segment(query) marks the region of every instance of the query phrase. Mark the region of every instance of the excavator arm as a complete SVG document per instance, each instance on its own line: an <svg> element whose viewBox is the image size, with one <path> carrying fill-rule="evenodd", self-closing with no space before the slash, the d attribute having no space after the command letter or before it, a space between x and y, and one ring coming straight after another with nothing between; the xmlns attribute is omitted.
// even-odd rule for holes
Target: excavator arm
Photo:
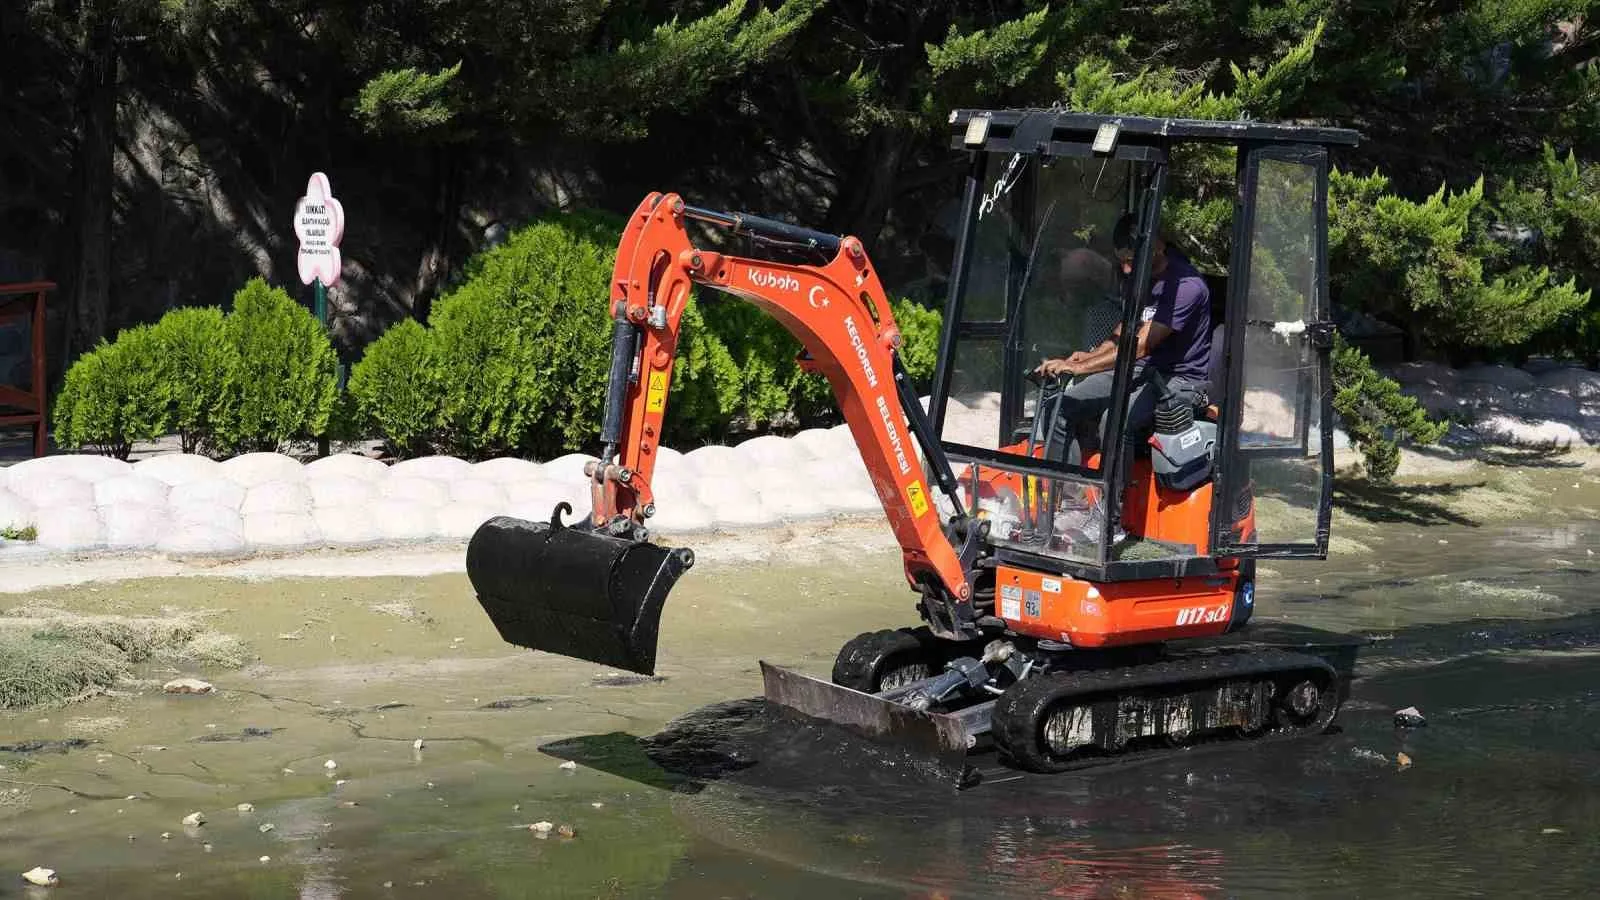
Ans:
<svg viewBox="0 0 1600 900"><path fill-rule="evenodd" d="M652 484L668 402L682 314L695 284L718 289L754 304L781 323L803 346L802 364L827 378L903 554L907 582L921 594L924 616L935 633L953 639L977 634L971 570L987 524L965 515L949 465L896 352L902 339L873 265L859 240L817 232L758 217L696 209L673 193L648 195L628 220L617 254L610 298L613 340L599 458L586 467L593 502L590 518L570 529L556 515L548 525L501 517L484 524L468 548L468 571L484 607L509 642L643 671L653 670L656 629L665 593L693 560L687 550L667 551L648 543L645 523L656 511ZM785 264L697 249L687 231L690 220L721 227L766 243L814 252L827 262L817 265ZM944 490L957 512L942 522L931 489ZM938 484L928 485L916 451L920 447Z"/></svg>

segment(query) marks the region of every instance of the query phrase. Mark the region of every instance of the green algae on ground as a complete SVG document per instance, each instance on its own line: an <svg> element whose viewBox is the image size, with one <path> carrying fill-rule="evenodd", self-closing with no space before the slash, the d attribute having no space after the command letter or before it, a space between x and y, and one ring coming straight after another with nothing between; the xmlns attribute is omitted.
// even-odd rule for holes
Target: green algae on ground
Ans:
<svg viewBox="0 0 1600 900"><path fill-rule="evenodd" d="M136 617L109 615L83 615L42 607L18 607L0 615L0 709L22 708L72 701L106 689L128 675L133 665L152 661L237 668L249 661L249 650L242 640L207 629L198 616Z"/></svg>

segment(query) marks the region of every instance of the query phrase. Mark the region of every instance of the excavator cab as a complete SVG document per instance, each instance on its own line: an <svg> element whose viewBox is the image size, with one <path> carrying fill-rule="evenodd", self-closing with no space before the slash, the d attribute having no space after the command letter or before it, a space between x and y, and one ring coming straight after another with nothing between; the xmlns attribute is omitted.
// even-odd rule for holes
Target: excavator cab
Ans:
<svg viewBox="0 0 1600 900"><path fill-rule="evenodd" d="M951 116L953 146L971 157L929 416L962 486L964 503L986 521L999 558L1027 568L1063 572L1098 583L1213 571L1245 557L1325 557L1332 485L1330 353L1333 333L1327 303L1326 194L1329 146L1353 144L1355 133L1336 129L1097 116L1050 111L959 111ZM1128 397L1150 378L1134 348L1161 253L1188 261L1199 254L1163 223L1163 215L1198 144L1214 155L1233 150L1237 183L1227 272L1205 273L1210 299L1203 328L1165 340L1192 342L1202 388L1190 404L1157 401L1154 426L1136 430L1127 417ZM1109 401L1094 421L1058 422L1071 412L1071 383L1047 382L1032 374L1041 361L1092 348L1121 333ZM1116 239L1119 221L1134 239Z"/></svg>

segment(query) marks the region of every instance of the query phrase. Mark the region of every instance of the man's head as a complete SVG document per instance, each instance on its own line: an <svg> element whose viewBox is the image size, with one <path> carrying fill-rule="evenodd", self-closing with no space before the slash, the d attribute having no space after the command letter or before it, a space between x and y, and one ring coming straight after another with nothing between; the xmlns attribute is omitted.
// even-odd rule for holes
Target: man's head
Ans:
<svg viewBox="0 0 1600 900"><path fill-rule="evenodd" d="M1137 223L1136 215L1130 212L1123 215L1115 225L1112 235L1113 246L1120 270L1124 276L1132 275L1136 246L1135 230ZM1152 250L1152 269L1158 273L1165 267L1166 241L1162 235L1158 234L1153 237Z"/></svg>

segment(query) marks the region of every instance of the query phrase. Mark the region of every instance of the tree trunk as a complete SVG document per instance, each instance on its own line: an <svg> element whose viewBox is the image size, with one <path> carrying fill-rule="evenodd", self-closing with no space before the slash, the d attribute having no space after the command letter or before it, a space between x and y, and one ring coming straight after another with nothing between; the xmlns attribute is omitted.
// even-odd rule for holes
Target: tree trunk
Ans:
<svg viewBox="0 0 1600 900"><path fill-rule="evenodd" d="M64 363L95 346L107 331L113 210L117 72L118 65L114 0L85 0L80 11L79 67L75 102L78 130L74 159L76 241L72 257Z"/></svg>
<svg viewBox="0 0 1600 900"><path fill-rule="evenodd" d="M434 174L435 196L431 234L420 261L413 304L413 317L425 323L430 315L432 303L450 275L450 247L452 234L456 223L460 192L456 161L457 155L449 145L441 145L434 150Z"/></svg>
<svg viewBox="0 0 1600 900"><path fill-rule="evenodd" d="M826 225L833 233L855 235L871 246L875 243L896 193L899 171L910 136L895 128L878 128L869 136L857 158L858 162L841 178L839 190L829 208Z"/></svg>

